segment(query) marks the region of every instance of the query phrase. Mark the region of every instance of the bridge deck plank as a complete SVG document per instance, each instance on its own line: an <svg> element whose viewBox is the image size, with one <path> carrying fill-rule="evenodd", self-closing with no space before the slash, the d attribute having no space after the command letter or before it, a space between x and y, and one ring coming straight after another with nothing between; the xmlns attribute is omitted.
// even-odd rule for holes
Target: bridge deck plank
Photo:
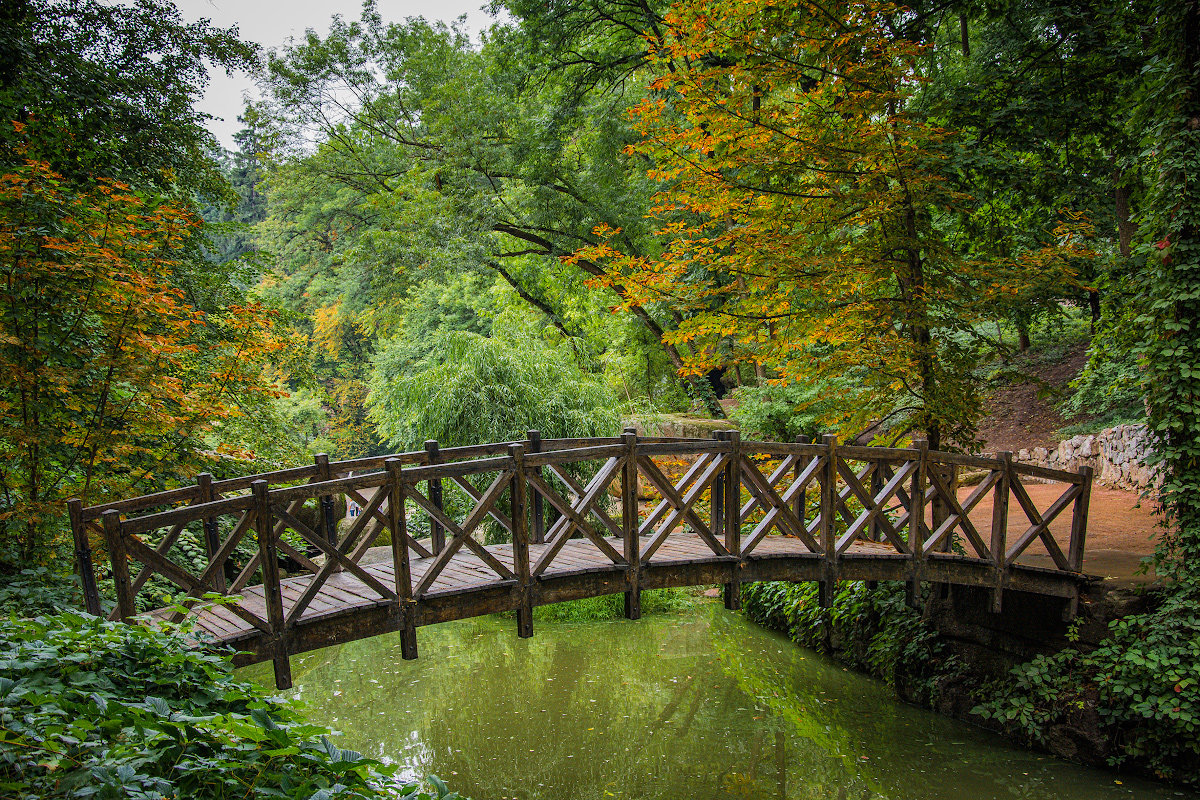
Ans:
<svg viewBox="0 0 1200 800"><path fill-rule="evenodd" d="M348 572L338 572L330 575L295 624L303 625L334 616L381 606L394 602L380 596L359 578ZM459 592L465 593L509 585L475 554L463 547L448 563L429 591L438 597ZM676 568L680 565L729 562L733 556L718 556L695 532L681 530L673 533L643 566ZM543 574L541 580L619 569L592 541L581 538L568 541ZM219 641L233 643L259 635L255 628L224 606L201 603L194 607L191 616L203 634ZM785 556L815 556L800 539L771 533L761 540L749 557L757 559ZM314 575L305 573L285 578L281 583L285 611L290 610ZM243 588L238 603L245 609L265 618L266 606L262 585ZM901 555L888 544L856 541L846 553L846 557ZM393 566L390 561L364 565L364 569L386 586L394 586ZM514 563L511 543L486 546L490 553L511 569ZM414 587L435 560L414 556L409 564ZM550 545L530 544L530 557L535 562ZM164 619L171 612L163 608L153 614ZM619 550L620 541L608 536L609 543Z"/></svg>

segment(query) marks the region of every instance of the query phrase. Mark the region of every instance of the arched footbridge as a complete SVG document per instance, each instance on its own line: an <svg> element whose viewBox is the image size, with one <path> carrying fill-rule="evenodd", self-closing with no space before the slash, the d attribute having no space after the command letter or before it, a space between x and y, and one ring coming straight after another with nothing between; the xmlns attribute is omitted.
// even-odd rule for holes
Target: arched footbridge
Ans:
<svg viewBox="0 0 1200 800"><path fill-rule="evenodd" d="M525 441L417 451L334 463L319 455L312 465L222 481L203 474L195 485L98 506L68 505L88 611L102 613L98 581L111 580L116 602L109 619L193 619L198 636L238 650L235 664L272 660L278 686L291 686L290 655L387 632L400 631L404 658L416 658L418 626L501 611L516 611L518 636L531 636L533 606L623 591L627 617L638 618L642 590L722 583L727 608L739 607L741 583L763 580L820 581L826 603L837 580L907 581L914 600L925 583L986 587L997 611L1006 589L1060 597L1071 614L1080 589L1091 472L1070 473L1014 463L1010 453L982 457L931 451L922 442L908 448L846 446L831 437L787 443L742 440L736 431L717 432L712 439L646 438L628 429L620 438L541 440L534 430ZM1046 508L1037 508L1024 485L1030 480L1057 482L1063 492ZM1009 530L1010 508L1028 521ZM347 500L361 512L343 519ZM1029 564L1032 549L1040 552L1040 563Z"/></svg>

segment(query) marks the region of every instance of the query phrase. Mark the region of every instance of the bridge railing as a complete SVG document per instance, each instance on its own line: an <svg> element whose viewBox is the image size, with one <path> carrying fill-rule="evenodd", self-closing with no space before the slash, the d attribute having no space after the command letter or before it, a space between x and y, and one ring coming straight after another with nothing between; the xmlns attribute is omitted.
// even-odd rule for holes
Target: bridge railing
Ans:
<svg viewBox="0 0 1200 800"><path fill-rule="evenodd" d="M1082 566L1091 471L1072 473L1014 463L1009 453L986 457L930 451L921 441L909 448L849 447L832 437L783 443L742 440L736 431L717 432L712 440L638 436L629 429L619 438L544 440L533 430L525 440L441 449L432 441L421 451L335 462L319 455L311 465L227 480L201 475L195 485L90 507L71 501L70 515L88 611L102 613L99 582L111 578L116 603L109 618L126 619L153 608L165 590L185 595L184 603L155 611L162 618L180 619L210 594L231 598L215 609L232 629L248 626L278 641L331 592L348 591L346 577L373 602L397 615L399 628L413 634L413 606L462 584L464 570L488 584L515 587L520 630L531 630L531 586L557 572L599 568L570 562L567 541L585 538L603 557L600 564L623 575L629 615L638 616L642 571L678 560L678 536L696 537L707 560L737 564L778 555L819 560L827 591L854 560L903 560L914 590L924 581L937 583L941 563L971 562L998 602L1014 563L1036 545L1053 571L1078 573ZM1030 479L1062 484L1056 499L1039 509L1025 486ZM355 502L362 513L340 522L339 497ZM383 571L364 556L382 545L389 547ZM727 605L739 605L737 580L724 587ZM1020 509L1028 523L1009 530L1010 509ZM311 575L308 583L282 580L281 565L292 575ZM978 508L990 499L993 511L985 520ZM96 568L95 551L104 551L106 565ZM966 473L978 481L971 487L959 487ZM1054 526L1070 507L1071 524Z"/></svg>

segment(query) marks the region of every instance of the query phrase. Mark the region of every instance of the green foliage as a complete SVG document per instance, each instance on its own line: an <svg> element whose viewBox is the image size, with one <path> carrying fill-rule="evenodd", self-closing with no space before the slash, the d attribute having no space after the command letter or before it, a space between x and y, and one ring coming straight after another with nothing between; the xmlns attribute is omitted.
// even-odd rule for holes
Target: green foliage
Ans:
<svg viewBox="0 0 1200 800"><path fill-rule="evenodd" d="M436 439L444 447L524 438L528 429L538 429L544 438L560 438L616 435L619 422L615 401L602 382L578 369L565 345L555 348L529 331L515 326L492 337L459 331L437 335L427 356L412 358L412 345L399 339L385 344L376 360L370 382L369 413L384 438L397 448L412 449L428 439Z"/></svg>
<svg viewBox="0 0 1200 800"><path fill-rule="evenodd" d="M849 380L824 380L780 385L767 384L741 387L733 392L739 403L732 415L744 431L768 441L792 441L798 436L803 435L815 438L841 420L838 405L839 393L848 388Z"/></svg>
<svg viewBox="0 0 1200 800"><path fill-rule="evenodd" d="M1139 422L1145 420L1144 393L1140 365L1127 351L1123 353L1093 354L1083 372L1072 384L1074 391L1063 403L1064 410L1070 415L1084 414L1097 415L1101 418L1088 425L1092 430L1124 423Z"/></svg>
<svg viewBox="0 0 1200 800"><path fill-rule="evenodd" d="M1195 591L1166 591L1161 606L1149 613L1112 621L1108 637L1091 653L1069 648L1050 656L1039 656L1011 671L1010 676L983 689L984 701L973 711L1032 742L1044 743L1052 726L1081 711L1093 711L1099 716L1105 736L1117 746L1109 760L1114 766L1132 761L1145 765L1162 778L1200 785L1200 679L1195 668L1200 661L1200 598Z"/></svg>
<svg viewBox="0 0 1200 800"><path fill-rule="evenodd" d="M939 679L956 671L955 663L945 652L938 634L924 622L918 612L907 606L903 584L881 583L871 590L865 582L845 581L839 583L831 607L820 607L818 583L764 582L744 585L742 594L743 608L751 619L765 626L786 633L796 644L832 654L849 665L881 678L893 686L903 682L921 696L927 697Z"/></svg>
<svg viewBox="0 0 1200 800"><path fill-rule="evenodd" d="M1147 88L1137 113L1143 125L1143 158L1146 172L1154 177L1141 220L1141 243L1135 255L1144 265L1134 286L1140 301L1130 308L1126 318L1139 335L1132 354L1144 364L1149 409L1148 424L1156 456L1163 466L1164 477L1158 491L1158 504L1164 523L1157 546L1157 574L1200 584L1200 8L1190 4L1174 6L1158 16L1148 28L1150 55L1145 69Z"/></svg>
<svg viewBox="0 0 1200 800"><path fill-rule="evenodd" d="M28 123L42 155L70 181L87 181L97 176L130 182L140 189L181 190L181 197L197 191L213 198L226 194L227 186L210 155L216 144L205 126L207 116L193 107L207 83L207 63L227 69L252 69L257 61L256 47L240 41L234 29L215 28L206 20L185 24L179 10L169 0L140 0L136 3L110 3L97 0L10 0L0 14L0 50L4 55L0 74L0 150L8 162L19 141L7 123L13 120Z"/></svg>
<svg viewBox="0 0 1200 800"><path fill-rule="evenodd" d="M24 569L14 573L0 573L0 615L23 615L51 614L77 610L82 607L82 598L77 579L73 574L58 572L44 566Z"/></svg>
<svg viewBox="0 0 1200 800"><path fill-rule="evenodd" d="M386 796L391 770L352 751L337 749L321 727L305 723L295 711L232 677L227 658L202 652L187 644L188 632L109 623L86 615L64 614L52 617L0 622L0 790L13 799L59 797L242 798L248 795L303 798L373 798ZM400 791L414 797L415 786Z"/></svg>

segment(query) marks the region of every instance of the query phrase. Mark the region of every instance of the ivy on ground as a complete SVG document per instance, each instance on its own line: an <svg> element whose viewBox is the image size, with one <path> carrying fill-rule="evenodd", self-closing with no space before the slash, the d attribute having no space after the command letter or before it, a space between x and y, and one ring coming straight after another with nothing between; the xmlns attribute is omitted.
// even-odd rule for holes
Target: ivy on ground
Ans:
<svg viewBox="0 0 1200 800"><path fill-rule="evenodd" d="M0 619L0 795L17 800L40 798L243 798L251 796L327 800L334 798L457 799L439 780L431 779L436 795L428 795L419 785L397 782L392 768L331 743L326 729L305 722L297 712L257 687L234 679L227 658L198 650L189 644L186 632L110 623L88 615L64 613L32 619Z"/></svg>

